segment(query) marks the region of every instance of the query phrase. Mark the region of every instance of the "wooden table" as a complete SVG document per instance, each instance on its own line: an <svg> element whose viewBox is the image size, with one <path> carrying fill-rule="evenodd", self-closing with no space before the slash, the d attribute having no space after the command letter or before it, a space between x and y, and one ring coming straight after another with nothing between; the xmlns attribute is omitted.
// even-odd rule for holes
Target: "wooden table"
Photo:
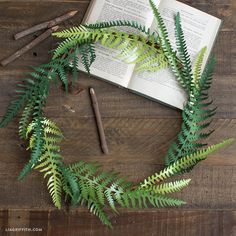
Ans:
<svg viewBox="0 0 236 236"><path fill-rule="evenodd" d="M236 144L211 156L205 161L199 164L187 177L192 179L191 185L177 196L186 200L189 204L177 209L121 210L121 214L117 217L111 216L114 227L112 231L101 225L100 221L95 217L90 215L85 208L73 209L65 208L60 212L54 208L46 188L45 181L39 173L33 172L22 183L16 180L18 174L29 157L29 153L25 151L25 144L20 142L17 134L17 119L7 128L0 130L0 224L2 228L1 235L83 235L104 236L108 235L119 236L127 235L132 236L170 235L181 236L236 236ZM63 129L66 139L63 144L62 151L67 163L83 160L90 161L99 161L104 165L103 169L112 169L120 172L124 175L130 175L132 180L139 181L163 167L163 158L169 145L176 135L181 123L180 114L176 111L98 80L86 76L80 72L77 86L88 87L92 85L96 90L99 101L111 155L105 156L101 153L93 115L87 90L77 94L72 93L68 97L59 89L54 89L47 105L46 114L58 123ZM182 1L223 19L224 25L218 38L214 52L218 61L213 85L211 93L219 109L211 127L216 130L208 142L215 143L227 137L236 137L236 13L236 2L232 0L184 0ZM64 26L78 25L81 21L90 1L70 0L40 0L14 1L0 1L0 54L2 59L14 52L39 34L32 35L18 41L13 40L13 34L26 28L64 13L68 10L76 9L80 11L76 17L64 24ZM27 66L47 62L50 57L48 51L56 47L56 41L50 38L15 62L4 68L0 67L0 117L3 115L8 104L13 97L16 83L28 69ZM5 231L5 227L21 227L42 228L43 232L11 234Z"/></svg>

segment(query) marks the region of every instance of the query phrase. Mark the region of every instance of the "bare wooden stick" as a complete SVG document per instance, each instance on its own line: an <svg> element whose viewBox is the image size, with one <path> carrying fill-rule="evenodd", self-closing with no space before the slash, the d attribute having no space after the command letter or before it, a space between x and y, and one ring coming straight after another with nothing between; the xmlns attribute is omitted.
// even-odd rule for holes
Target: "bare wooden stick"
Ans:
<svg viewBox="0 0 236 236"><path fill-rule="evenodd" d="M51 28L59 24L64 21L73 17L78 11L71 11L61 16L49 21L45 22L42 23L34 26L30 28L18 33L14 35L15 40L19 39L30 34L38 31L42 29Z"/></svg>
<svg viewBox="0 0 236 236"><path fill-rule="evenodd" d="M5 66L11 62L15 60L22 55L34 47L41 42L47 38L60 27L58 26L56 26L49 29L39 36L34 40L27 45L25 46L21 49L16 52L12 55L5 59L1 61L1 65L4 66Z"/></svg>
<svg viewBox="0 0 236 236"><path fill-rule="evenodd" d="M100 112L97 99L95 92L93 88L90 88L90 94L92 102L92 104L94 111L97 124L100 140L101 144L101 148L104 153L104 154L108 154L109 152L107 144L105 135L103 126Z"/></svg>

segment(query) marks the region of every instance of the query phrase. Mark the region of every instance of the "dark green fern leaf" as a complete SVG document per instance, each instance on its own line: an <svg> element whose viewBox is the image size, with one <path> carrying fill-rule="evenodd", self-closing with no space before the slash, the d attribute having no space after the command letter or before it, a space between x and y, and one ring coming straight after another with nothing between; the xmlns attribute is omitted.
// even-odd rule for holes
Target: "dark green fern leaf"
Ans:
<svg viewBox="0 0 236 236"><path fill-rule="evenodd" d="M23 80L23 83L16 84L20 89L17 90L18 95L16 99L17 100L12 101L9 106L3 118L0 123L0 128L3 128L7 126L17 114L19 111L28 100L38 91L38 87L45 86L42 84L42 80L34 77L30 78L28 78Z"/></svg>
<svg viewBox="0 0 236 236"><path fill-rule="evenodd" d="M68 88L69 90L68 85L69 87L68 80L66 74L66 73L63 67L58 67L57 69L59 77L63 84L65 88L66 93L68 94Z"/></svg>
<svg viewBox="0 0 236 236"><path fill-rule="evenodd" d="M22 95L16 100L11 102L7 110L7 111L4 116L0 123L0 128L3 128L7 126L17 114L22 107L25 103L26 99L27 101L28 94L26 95Z"/></svg>
<svg viewBox="0 0 236 236"><path fill-rule="evenodd" d="M209 62L206 66L202 74L199 72L201 67L203 54L205 50L203 50L199 55L197 69L195 69L192 83L194 83L194 88L190 91L188 103L186 104L182 113L183 121L182 125L181 130L177 136L177 140L173 142L169 149L165 158L165 162L167 166L184 156L189 155L201 148L200 143L212 134L213 131L205 131L209 126L216 111L216 108L211 108L212 102L213 101L209 101L208 91L211 86L212 79L214 67L214 59L209 60ZM206 145L206 143L202 143L202 146Z"/></svg>
<svg viewBox="0 0 236 236"><path fill-rule="evenodd" d="M175 26L176 38L176 42L181 61L182 66L181 70L182 68L183 73L182 73L184 80L185 85L190 89L191 84L194 88L194 85L192 85L193 81L192 68L190 57L188 53L187 45L186 44L184 34L182 29L180 17L180 13L177 13L175 20Z"/></svg>
<svg viewBox="0 0 236 236"><path fill-rule="evenodd" d="M131 27L146 34L146 35L150 35L150 29L134 21L122 20L115 20L117 21L100 22L93 24L89 24L85 25L86 28L95 29L104 29L116 27ZM155 33L152 33L152 35L155 35Z"/></svg>
<svg viewBox="0 0 236 236"><path fill-rule="evenodd" d="M159 40L164 53L174 74L175 74L176 78L182 86L183 88L188 89L186 82L183 76L181 69L181 65L177 57L175 52L172 48L171 44L169 40L168 33L164 22L155 4L152 0L149 0L150 4L151 7L157 23L158 29L157 29L159 37Z"/></svg>
<svg viewBox="0 0 236 236"><path fill-rule="evenodd" d="M77 80L78 74L79 58L79 51L78 47L76 47L73 53L73 57L72 68L72 83L73 83Z"/></svg>
<svg viewBox="0 0 236 236"><path fill-rule="evenodd" d="M61 169L63 177L63 188L64 188L66 193L69 195L72 200L72 204L75 205L79 200L80 195L80 191L76 176L71 172L69 168L68 168L63 165L62 164Z"/></svg>
<svg viewBox="0 0 236 236"><path fill-rule="evenodd" d="M88 43L88 49L90 57L90 67L92 65L96 58L95 47L94 43L90 43L89 45Z"/></svg>
<svg viewBox="0 0 236 236"><path fill-rule="evenodd" d="M92 64L90 60L89 55L91 48L90 49L89 44L85 44L83 45L79 48L79 52L81 57L82 63L87 73L90 74L90 68L91 64Z"/></svg>
<svg viewBox="0 0 236 236"><path fill-rule="evenodd" d="M89 199L86 204L90 212L95 215L98 216L102 223L110 228L112 228L112 225L110 221L108 216L102 206L98 203L97 203L96 199L95 202L93 199Z"/></svg>

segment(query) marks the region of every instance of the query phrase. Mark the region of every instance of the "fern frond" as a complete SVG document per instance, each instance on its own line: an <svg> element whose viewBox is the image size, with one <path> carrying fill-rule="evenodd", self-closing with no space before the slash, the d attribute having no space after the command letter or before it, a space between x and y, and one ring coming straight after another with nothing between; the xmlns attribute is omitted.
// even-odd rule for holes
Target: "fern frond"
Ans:
<svg viewBox="0 0 236 236"><path fill-rule="evenodd" d="M203 139L209 137L212 132L205 132L204 130L210 125L212 116L215 114L216 108L210 108L212 102L207 102L208 98L208 91L211 84L214 66L214 60L210 60L203 72L201 77L198 80L198 85L191 91L189 95L189 99L182 112L183 122L181 128L181 130L177 136L177 140L173 142L169 149L165 158L165 162L167 166L173 163L177 160L198 150L201 146L199 145ZM202 146L206 145L204 142Z"/></svg>
<svg viewBox="0 0 236 236"><path fill-rule="evenodd" d="M2 119L0 123L0 128L3 128L7 126L17 114L21 108L24 104L27 99L28 95L29 94L24 94L26 95L22 95L16 100L11 102L9 106L8 107L7 111Z"/></svg>
<svg viewBox="0 0 236 236"><path fill-rule="evenodd" d="M205 46L199 53L196 60L193 70L193 78L194 86L198 88L199 84L198 85L201 75L202 65L204 58L207 48Z"/></svg>
<svg viewBox="0 0 236 236"><path fill-rule="evenodd" d="M30 116L32 115L33 107L34 104L30 101L29 101L27 105L26 105L22 114L21 121L20 119L19 126L19 134L20 138L25 139L27 139L27 135L26 134L27 132L27 128L30 122Z"/></svg>
<svg viewBox="0 0 236 236"><path fill-rule="evenodd" d="M42 148L43 152L41 156L40 155L39 163L35 168L35 169L39 169L40 172L44 173L44 178L48 178L48 184L47 182L48 189L53 201L54 205L59 209L61 209L62 182L62 178L66 176L64 171L63 170L63 164L61 155L59 153L60 147L56 144L59 143L63 138L63 137L62 133L55 123L45 118L41 122L43 126L43 135L44 143ZM54 133L48 133L47 129L56 130L56 134ZM55 141L57 140L58 142Z"/></svg>
<svg viewBox="0 0 236 236"><path fill-rule="evenodd" d="M81 56L82 63L84 67L88 74L90 74L90 70L91 62L89 57L90 49L89 44L85 44L83 45L79 48L79 52Z"/></svg>
<svg viewBox="0 0 236 236"><path fill-rule="evenodd" d="M73 38L77 37L75 38L80 39L90 38L91 34L91 31L82 25L81 25L77 27L71 27L73 28L66 29L60 32L56 32L51 35L54 36L55 36L59 38L70 38L75 37Z"/></svg>
<svg viewBox="0 0 236 236"><path fill-rule="evenodd" d="M204 160L209 155L214 152L215 152L224 147L231 144L235 140L231 139L228 139L218 144L212 145L205 149L200 150L188 156L184 157L183 157L161 171L147 178L141 186L141 187L146 188L150 187L155 184L164 180L183 171L190 168L200 161Z"/></svg>
<svg viewBox="0 0 236 236"><path fill-rule="evenodd" d="M59 127L56 124L56 123L46 118L45 117L42 121L42 123L44 126L44 132L47 133L49 132L47 132L48 128L50 130L54 130L54 133L51 134L57 135L63 138L63 134Z"/></svg>
<svg viewBox="0 0 236 236"><path fill-rule="evenodd" d="M6 127L17 114L19 111L27 101L31 99L31 102L33 97L33 96L38 94L39 92L39 88L45 87L45 82L42 77L38 78L35 74L30 75L32 76L31 78L27 78L23 80L24 84L20 83L16 85L21 89L16 90L16 91L18 95L16 99L10 103L6 112L0 123L0 128L2 128Z"/></svg>
<svg viewBox="0 0 236 236"><path fill-rule="evenodd" d="M79 51L78 47L76 47L73 53L73 57L72 68L72 82L73 84L75 80L76 82L78 75L78 71L79 59L78 55L79 57Z"/></svg>
<svg viewBox="0 0 236 236"><path fill-rule="evenodd" d="M205 91L208 91L211 85L213 74L214 69L216 62L214 57L211 57L208 62L200 78L199 85L200 85L199 89L200 93L200 96L203 96Z"/></svg>
<svg viewBox="0 0 236 236"><path fill-rule="evenodd" d="M56 57L63 54L63 53L67 52L67 44L74 40L76 45L80 45L80 48L79 48L83 63L86 70L88 72L91 65L95 58L95 52L93 48L93 43L98 42L105 47L112 49L117 49L122 52L116 56L128 63L138 63L138 66L143 64L144 62L151 61L152 58L156 58L154 65L149 62L149 67L146 66L147 71L150 67L150 71L156 71L161 69L167 67L168 63L165 57L166 56L158 57L160 55L164 55L161 48L160 48L154 35L150 35L147 40L147 38L141 35L134 34L122 32L114 30L104 29L91 29L82 26L76 27L60 32L53 34L58 37L69 38L65 42L61 44L55 52L54 56ZM92 59L89 63L89 54Z"/></svg>
<svg viewBox="0 0 236 236"><path fill-rule="evenodd" d="M20 173L18 177L18 180L22 180L32 169L37 163L42 153L43 144L44 144L43 134L43 130L41 117L38 117L38 118L34 120L35 125L32 137L33 136L35 137L34 144L32 148L31 156L29 162L25 165L23 169Z"/></svg>
<svg viewBox="0 0 236 236"><path fill-rule="evenodd" d="M154 185L146 189L157 194L165 195L168 194L176 192L181 190L186 187L190 183L191 179L183 179L185 180L174 181L176 182L165 183L158 185Z"/></svg>
<svg viewBox="0 0 236 236"><path fill-rule="evenodd" d="M71 48L74 48L81 42L73 38L68 38L66 39L62 42L59 45L55 50L54 52L53 59L55 59L62 55L66 53L68 53Z"/></svg>
<svg viewBox="0 0 236 236"><path fill-rule="evenodd" d="M182 28L180 17L180 13L178 12L175 18L175 27L176 39L176 43L180 56L182 67L182 77L184 78L184 82L187 88L190 89L191 83L193 82L192 67L190 57L188 53L188 51L184 35Z"/></svg>
<svg viewBox="0 0 236 236"><path fill-rule="evenodd" d="M39 83L39 86L34 87L34 94L36 94L34 103L33 120L34 125L28 125L33 128L32 132L33 142L30 143L33 144L31 153L31 157L28 163L26 164L21 172L18 177L19 180L23 179L32 169L38 162L43 150L42 151L44 141L43 138L43 123L42 125L43 120L42 116L43 110L42 112L43 107L45 104L46 99L48 95L49 86L49 82L46 78ZM26 133L26 138L27 136L27 131Z"/></svg>
<svg viewBox="0 0 236 236"><path fill-rule="evenodd" d="M47 182L48 189L53 201L54 205L59 209L61 209L61 204L62 184L62 175L60 171L60 166L62 162L61 159L60 155L54 153L50 150L46 149L44 154L41 157L39 161L41 163L34 168L36 169L40 169L40 172L45 173L43 177L48 178L48 184Z"/></svg>
<svg viewBox="0 0 236 236"><path fill-rule="evenodd" d="M95 201L91 199L90 198L87 202L87 205L90 212L95 215L98 216L102 223L110 228L112 228L112 225L106 213L100 204Z"/></svg>
<svg viewBox="0 0 236 236"><path fill-rule="evenodd" d="M94 43L90 43L89 45L88 43L88 49L90 57L90 67L92 65L96 58L95 47Z"/></svg>
<svg viewBox="0 0 236 236"><path fill-rule="evenodd" d="M97 203L101 207L105 207L107 203L113 211L117 213L116 205L118 204L122 207L130 207L134 208L138 207L140 208L147 207L148 203L156 207L173 206L178 206L184 204L183 201L162 196L163 191L166 191L166 193L174 192L179 190L188 184L188 180L174 183L170 185L164 187L160 187L160 190L152 191L150 189L134 188L131 183L125 180L125 178L118 178L116 173L109 172L105 172L101 174L98 174L98 170L96 166L82 162L80 162L69 166L70 169L78 179L81 195L81 202L88 202L92 199L93 203Z"/></svg>
<svg viewBox="0 0 236 236"><path fill-rule="evenodd" d="M63 187L63 188L66 193L72 200L72 204L76 205L75 204L79 201L80 194L80 191L76 176L71 172L69 168L65 167L65 165L61 165L61 169L63 177L62 183Z"/></svg>
<svg viewBox="0 0 236 236"><path fill-rule="evenodd" d="M152 8L157 24L158 28L157 29L161 46L165 55L168 60L170 66L177 79L184 89L188 89L188 82L186 82L183 76L181 69L181 64L180 64L175 52L174 51L169 40L168 33L164 22L155 4L152 0L149 0L151 8Z"/></svg>
<svg viewBox="0 0 236 236"><path fill-rule="evenodd" d="M123 195L122 193L122 197L123 203L124 201L123 207L130 208L130 207L135 208L147 208L150 204L153 206L158 208L170 206L179 206L185 204L185 202L181 200L168 197L165 196L160 194L156 194L146 189L142 189L138 188L137 189L130 191L126 191Z"/></svg>
<svg viewBox="0 0 236 236"><path fill-rule="evenodd" d="M135 29L149 36L152 35L156 37L157 39L157 34L156 36L155 32L151 34L150 31L150 29L138 23L139 22L124 20L115 20L117 21L99 22L98 22L94 24L90 24L84 25L86 28L93 29L104 29L116 27L130 27Z"/></svg>
<svg viewBox="0 0 236 236"><path fill-rule="evenodd" d="M65 88L66 93L68 94L68 81L65 71L62 67L59 67L58 70L59 77L63 84Z"/></svg>
<svg viewBox="0 0 236 236"><path fill-rule="evenodd" d="M129 185L130 187L130 183L123 178L117 178L117 174L112 172L106 172L98 175L98 170L97 166L96 166L82 162L80 162L73 165L69 166L69 168L74 175L78 178L78 182L81 189L81 195L83 199L87 200L91 198L93 199L97 199L98 203L105 207L105 202L109 203L112 210L116 211L115 203L116 201L115 197L120 196Z"/></svg>

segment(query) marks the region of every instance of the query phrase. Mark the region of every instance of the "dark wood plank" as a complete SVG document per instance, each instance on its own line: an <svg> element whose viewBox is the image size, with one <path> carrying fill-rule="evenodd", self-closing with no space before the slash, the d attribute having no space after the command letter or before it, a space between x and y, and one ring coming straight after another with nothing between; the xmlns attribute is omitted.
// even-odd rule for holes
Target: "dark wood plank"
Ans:
<svg viewBox="0 0 236 236"><path fill-rule="evenodd" d="M55 89L52 85L51 94L47 102L46 113L49 117L89 117L93 116L90 103L88 88L92 85L96 90L101 111L103 117L143 118L180 118L180 112L176 110L169 108L164 105L158 103L134 94L124 89L119 89L118 87L96 79L89 78L80 72L78 80L79 80L71 94L67 96L60 86ZM216 118L222 118L231 119L236 118L236 95L235 90L236 88L234 76L222 76L216 75L211 92L211 97L215 100L215 104L218 108L217 111ZM23 77L18 75L23 73L17 70L7 71L2 72L0 94L1 92L0 107L0 116L3 116L10 101L14 98L16 85ZM78 94L77 95L78 88L82 87L86 90Z"/></svg>
<svg viewBox="0 0 236 236"><path fill-rule="evenodd" d="M14 233L7 233L4 231L8 228L18 227L17 221L22 222L20 227L30 229L37 228L43 231L39 232L24 232L17 234L22 236L35 235L43 235L52 236L56 235L61 236L67 235L74 236L106 236L110 235L115 236L126 235L135 236L133 235L154 236L169 236L173 235L178 236L188 235L209 236L235 236L236 234L234 219L236 215L235 211L222 211L216 210L208 211L202 210L194 211L185 210L181 212L175 210L165 211L161 210L155 211L144 211L138 214L134 211L123 210L119 216L111 216L114 229L110 230L100 224L96 217L90 215L86 210L71 211L66 213L55 211L34 211L22 210L6 211L4 210L0 212L0 224L3 235L17 235ZM4 221L8 216L8 222Z"/></svg>

